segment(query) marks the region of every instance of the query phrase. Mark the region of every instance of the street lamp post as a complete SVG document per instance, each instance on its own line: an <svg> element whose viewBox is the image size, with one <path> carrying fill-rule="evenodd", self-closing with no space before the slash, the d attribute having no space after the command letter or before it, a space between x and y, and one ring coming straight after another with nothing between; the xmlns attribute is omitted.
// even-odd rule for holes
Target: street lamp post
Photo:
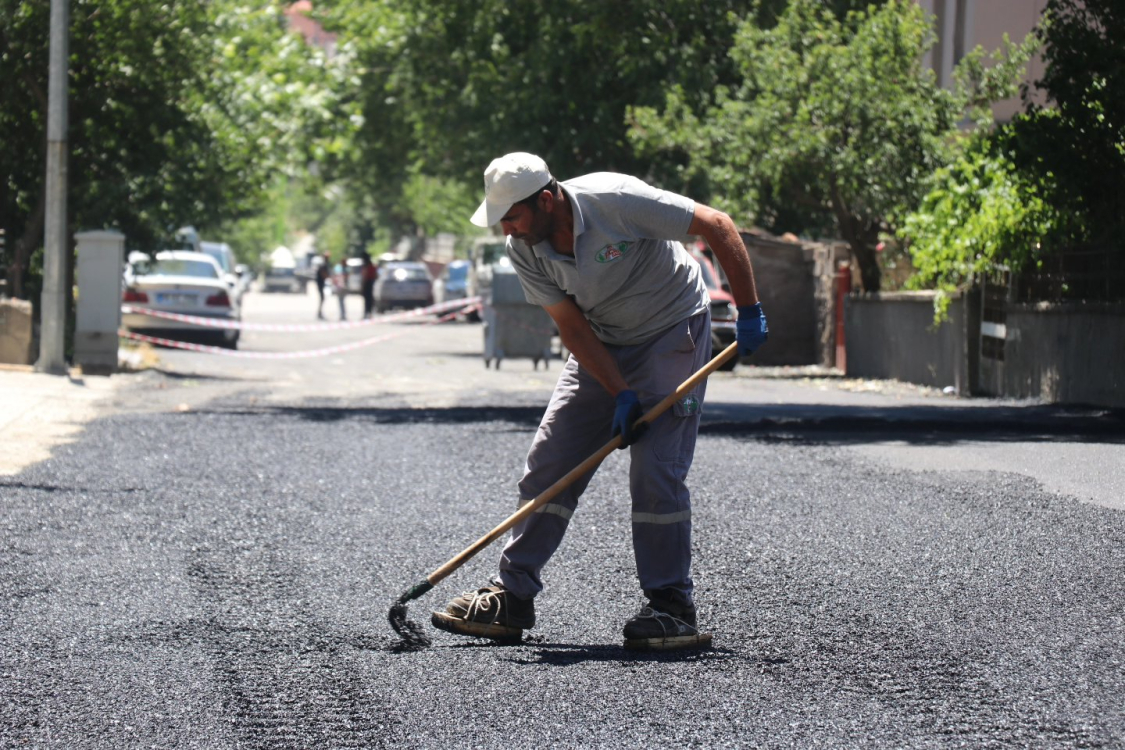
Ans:
<svg viewBox="0 0 1125 750"><path fill-rule="evenodd" d="M43 290L41 296L41 324L40 351L37 366L38 371L66 375L65 348L66 293L67 211L67 134L69 1L65 0L51 0L47 148L46 199Z"/></svg>

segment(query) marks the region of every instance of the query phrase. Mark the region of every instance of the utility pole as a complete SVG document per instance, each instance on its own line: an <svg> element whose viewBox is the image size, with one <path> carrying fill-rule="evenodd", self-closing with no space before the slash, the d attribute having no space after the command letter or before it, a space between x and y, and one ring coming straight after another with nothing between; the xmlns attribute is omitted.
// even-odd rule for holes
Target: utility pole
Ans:
<svg viewBox="0 0 1125 750"><path fill-rule="evenodd" d="M66 285L66 254L70 248L67 239L67 172L69 0L51 0L48 109L47 132L47 151L44 276L41 298L41 328L39 356L36 367L39 372L67 375L65 357Z"/></svg>

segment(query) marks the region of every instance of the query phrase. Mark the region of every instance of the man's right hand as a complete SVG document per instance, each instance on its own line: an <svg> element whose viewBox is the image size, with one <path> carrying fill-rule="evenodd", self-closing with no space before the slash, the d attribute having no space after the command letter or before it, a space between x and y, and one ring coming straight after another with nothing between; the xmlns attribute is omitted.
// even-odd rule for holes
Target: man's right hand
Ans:
<svg viewBox="0 0 1125 750"><path fill-rule="evenodd" d="M736 334L740 355L750 355L768 339L768 325L760 302L750 306L741 306L737 307Z"/></svg>

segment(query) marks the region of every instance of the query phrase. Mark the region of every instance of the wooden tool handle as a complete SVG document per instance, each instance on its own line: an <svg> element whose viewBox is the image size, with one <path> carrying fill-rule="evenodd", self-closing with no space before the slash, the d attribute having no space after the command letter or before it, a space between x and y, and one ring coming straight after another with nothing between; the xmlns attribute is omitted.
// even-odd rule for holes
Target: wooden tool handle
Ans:
<svg viewBox="0 0 1125 750"><path fill-rule="evenodd" d="M493 529L429 575L426 580L432 585L437 584L519 522L547 503L575 481L597 467L609 455L620 446L621 438L618 434L596 452L554 483L535 498L524 505ZM635 425L651 423L692 390L703 380L737 353L737 342L731 344L686 380L674 391L638 419Z"/></svg>

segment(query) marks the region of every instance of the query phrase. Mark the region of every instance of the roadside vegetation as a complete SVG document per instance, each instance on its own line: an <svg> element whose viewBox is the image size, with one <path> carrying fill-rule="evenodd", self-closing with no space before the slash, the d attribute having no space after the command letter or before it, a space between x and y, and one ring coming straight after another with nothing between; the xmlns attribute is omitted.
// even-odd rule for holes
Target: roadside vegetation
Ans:
<svg viewBox="0 0 1125 750"><path fill-rule="evenodd" d="M191 224L204 229L262 213L279 178L307 173L310 162L327 175L348 153L360 121L344 100L349 87L346 59L331 64L320 51L286 30L279 7L271 4L247 5L233 0L156 4L142 0L75 0L71 4L69 123L69 224L72 230L113 227L126 234L131 249L157 250L180 225ZM0 0L0 226L4 231L4 261L11 295L37 299L43 231L50 3Z"/></svg>
<svg viewBox="0 0 1125 750"><path fill-rule="evenodd" d="M907 286L952 291L995 269L1033 269L1074 247L1098 247L1122 257L1125 192L1125 13L1117 0L1048 0L1045 23L1027 39L1007 41L1000 49L965 51L952 87L942 87L922 60L936 40L933 23L913 0L722 0L702 6L695 0L542 3L535 0L372 2L368 0L321 0L312 14L337 40L328 51L290 31L280 1L244 5L233 0L155 5L139 0L73 0L72 5L70 120L70 227L117 227L135 249L156 249L181 224L229 242L248 264L298 232L311 232L332 256L388 250L398 238L475 234L467 219L479 198L481 169L495 155L516 149L540 153L561 178L592 170L621 170L727 209L743 226L847 242L865 292L883 289L889 257L908 268ZM0 0L0 206L9 294L36 299L42 241L49 4ZM1035 53L1045 60L1045 75L1023 91L1026 112L998 127L990 118L990 104L1015 95L1027 60Z"/></svg>
<svg viewBox="0 0 1125 750"><path fill-rule="evenodd" d="M977 131L960 147L956 160L927 178L929 191L904 223L901 239L909 243L916 271L909 281L911 288L950 292L998 269L1035 274L1060 256L1075 252L1096 257L1106 276L1100 298L1120 298L1125 260L1125 42L1125 6L1115 0L1052 0L1046 5L1046 21L1036 32L1046 66L1044 78L1036 83L1048 104L1029 102L1025 112L996 128ZM1091 289L1071 289L1064 278L1052 294L1061 299L1080 297Z"/></svg>

